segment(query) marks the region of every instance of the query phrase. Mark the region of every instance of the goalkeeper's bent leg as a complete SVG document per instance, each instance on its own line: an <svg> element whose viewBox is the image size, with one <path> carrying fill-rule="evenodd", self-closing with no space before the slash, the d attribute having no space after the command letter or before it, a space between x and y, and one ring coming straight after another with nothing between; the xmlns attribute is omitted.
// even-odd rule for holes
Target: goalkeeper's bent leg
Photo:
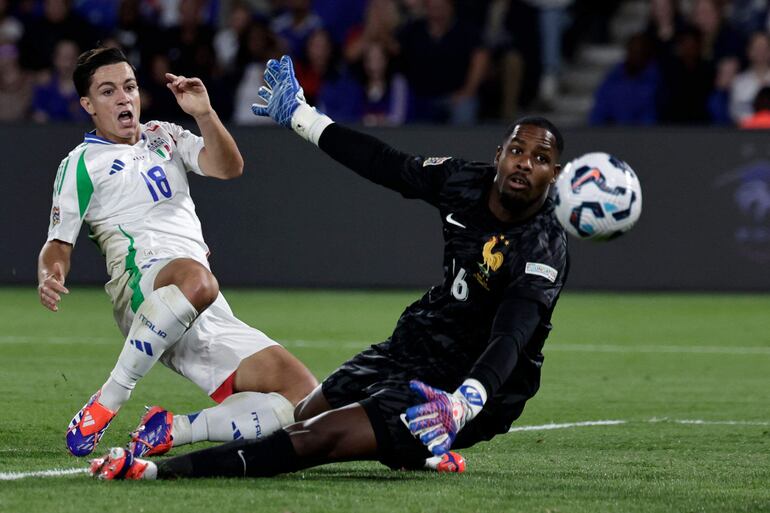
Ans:
<svg viewBox="0 0 770 513"><path fill-rule="evenodd" d="M358 403L319 415L308 421L296 423L258 440L231 442L218 447L193 452L159 462L157 478L170 479L181 477L267 477L333 462L377 459L377 445L374 433L366 412Z"/></svg>
<svg viewBox="0 0 770 513"><path fill-rule="evenodd" d="M241 440L225 444L220 446L193 452L158 462L157 479L220 477L268 477L283 473L299 470L298 458L288 433L282 429L260 440Z"/></svg>

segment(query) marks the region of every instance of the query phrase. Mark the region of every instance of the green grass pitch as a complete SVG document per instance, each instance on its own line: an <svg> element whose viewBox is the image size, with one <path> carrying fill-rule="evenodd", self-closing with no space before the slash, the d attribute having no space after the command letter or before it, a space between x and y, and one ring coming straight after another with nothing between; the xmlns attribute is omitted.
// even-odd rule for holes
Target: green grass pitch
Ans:
<svg viewBox="0 0 770 513"><path fill-rule="evenodd" d="M542 388L513 427L541 426L537 429L515 431L463 452L469 469L464 475L440 475L424 472L393 472L375 462L331 465L270 479L118 483L95 482L83 474L10 480L26 472L83 467L87 464L66 454L63 434L72 415L103 382L122 345L112 318L108 299L102 290L74 287L56 315L38 305L34 288L0 288L0 512L247 512L449 511L582 512L770 512L770 295L601 294L566 293L557 308L552 335L546 345ZM403 307L420 294L413 292L234 291L225 292L238 316L285 344L321 379L362 347L387 337ZM159 364L138 387L105 436L100 447L125 444L145 404L161 404L177 412L193 411L212 404L197 388ZM602 420L623 421L613 425L580 426L546 430L542 426Z"/></svg>

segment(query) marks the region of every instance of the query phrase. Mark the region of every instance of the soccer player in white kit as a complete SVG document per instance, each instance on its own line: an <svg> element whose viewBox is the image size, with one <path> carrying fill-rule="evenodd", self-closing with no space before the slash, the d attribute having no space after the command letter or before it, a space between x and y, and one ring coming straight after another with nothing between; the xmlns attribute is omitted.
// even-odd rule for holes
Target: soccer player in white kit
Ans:
<svg viewBox="0 0 770 513"><path fill-rule="evenodd" d="M134 69L119 49L97 48L81 54L73 78L84 109L91 115L95 128L60 164L55 181L49 231L38 261L39 296L42 305L56 313L62 294L69 293L64 284L70 265L71 253L83 221L90 227L91 236L105 255L110 281L104 286L112 301L114 314L125 340L121 354L105 383L72 419L66 434L67 447L74 456L90 455L116 413L129 398L136 384L158 360L196 384L220 404L192 415L175 415L157 406L144 415L129 447L137 456L163 453L173 446L203 440L224 441L239 437L256 439L292 422L294 406L318 384L307 368L280 345L234 317L208 265L208 251L190 194L187 172L223 179L241 176L244 162L234 141L211 106L205 86L200 79L167 74L168 87L183 111L195 119L202 137L171 123L152 121L140 124L140 95Z"/></svg>

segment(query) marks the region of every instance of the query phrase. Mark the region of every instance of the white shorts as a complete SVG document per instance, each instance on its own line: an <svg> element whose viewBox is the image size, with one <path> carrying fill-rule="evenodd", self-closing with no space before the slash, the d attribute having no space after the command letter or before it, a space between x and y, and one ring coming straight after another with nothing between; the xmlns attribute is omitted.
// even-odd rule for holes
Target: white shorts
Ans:
<svg viewBox="0 0 770 513"><path fill-rule="evenodd" d="M179 341L166 351L159 359L163 364L190 380L211 396L232 376L242 360L268 347L280 345L260 331L247 325L235 317L224 296L220 293L214 302L202 313L198 316ZM134 318L131 304L134 291L129 284L131 276L128 271L105 284L105 290L112 299L114 316L123 335L127 335ZM152 259L140 265L141 277L139 287L144 297L152 293L156 275L173 259Z"/></svg>

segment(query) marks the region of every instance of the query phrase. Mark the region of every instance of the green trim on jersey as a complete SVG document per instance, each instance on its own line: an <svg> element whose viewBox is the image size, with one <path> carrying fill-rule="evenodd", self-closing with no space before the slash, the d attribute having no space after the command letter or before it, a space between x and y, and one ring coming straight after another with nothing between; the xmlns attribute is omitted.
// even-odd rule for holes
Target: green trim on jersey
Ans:
<svg viewBox="0 0 770 513"><path fill-rule="evenodd" d="M85 162L85 149L81 154L77 166L77 189L79 209L81 219L83 217L91 199L94 189L93 184L90 178Z"/></svg>
<svg viewBox="0 0 770 513"><path fill-rule="evenodd" d="M144 301L144 297L140 287L140 283L142 275L135 261L136 253L134 246L134 238L129 235L121 226L118 226L119 230L129 239L128 253L126 257L126 262L125 266L130 275L128 285L133 291L131 302L131 310L135 313Z"/></svg>
<svg viewBox="0 0 770 513"><path fill-rule="evenodd" d="M60 195L69 162L69 155L61 162L59 167L57 171L54 188L57 195Z"/></svg>

